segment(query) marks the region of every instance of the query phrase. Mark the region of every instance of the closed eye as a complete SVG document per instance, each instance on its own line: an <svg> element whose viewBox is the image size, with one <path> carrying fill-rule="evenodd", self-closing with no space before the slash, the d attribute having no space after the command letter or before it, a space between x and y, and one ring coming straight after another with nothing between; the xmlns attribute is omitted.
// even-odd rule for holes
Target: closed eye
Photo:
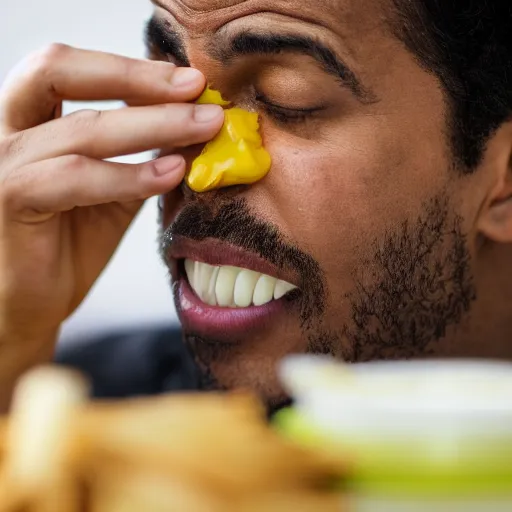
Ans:
<svg viewBox="0 0 512 512"><path fill-rule="evenodd" d="M256 96L256 101L262 106L263 110L277 121L283 123L293 123L302 122L314 116L314 114L325 110L326 106L304 107L295 107L279 105L270 101L265 95L258 93Z"/></svg>

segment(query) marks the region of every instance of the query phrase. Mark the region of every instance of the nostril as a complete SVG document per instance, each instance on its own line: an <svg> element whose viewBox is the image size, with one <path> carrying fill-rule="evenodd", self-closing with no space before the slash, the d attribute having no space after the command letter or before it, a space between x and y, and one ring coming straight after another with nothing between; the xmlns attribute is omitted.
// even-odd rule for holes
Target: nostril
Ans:
<svg viewBox="0 0 512 512"><path fill-rule="evenodd" d="M185 199L191 199L194 194L194 193L187 184L186 181L187 180L183 180L180 185L180 188L183 195Z"/></svg>

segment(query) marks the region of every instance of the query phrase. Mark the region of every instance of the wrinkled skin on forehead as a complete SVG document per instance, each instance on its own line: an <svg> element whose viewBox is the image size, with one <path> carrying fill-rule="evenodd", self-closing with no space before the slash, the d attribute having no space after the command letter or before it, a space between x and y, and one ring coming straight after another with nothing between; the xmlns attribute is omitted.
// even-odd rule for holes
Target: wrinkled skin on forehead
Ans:
<svg viewBox="0 0 512 512"><path fill-rule="evenodd" d="M165 198L161 225L167 236L177 234L199 239L219 237L273 259L276 253L289 256L273 263L294 268L301 277L302 301L237 340L214 339L185 330L186 337L211 383L222 388L252 387L276 404L282 395L274 373L278 360L291 352L322 352L353 361L373 359L436 356L510 357L512 348L505 340L511 303L510 271L504 270L510 261L509 247L487 236L493 194L504 192L510 136L508 125L495 135L479 168L469 176L457 170L449 143L446 100L438 78L424 69L389 28L394 14L385 0L271 0L160 0L154 16L182 39L187 60L236 105L260 113L265 146L272 155L273 165L269 174L257 184L198 195L184 189ZM364 93L359 97L313 58L298 51L222 57L234 37L248 31L259 34L308 36L328 47L352 71ZM152 58L175 60L173 56L155 51ZM311 115L298 112L304 109L317 109Z"/></svg>

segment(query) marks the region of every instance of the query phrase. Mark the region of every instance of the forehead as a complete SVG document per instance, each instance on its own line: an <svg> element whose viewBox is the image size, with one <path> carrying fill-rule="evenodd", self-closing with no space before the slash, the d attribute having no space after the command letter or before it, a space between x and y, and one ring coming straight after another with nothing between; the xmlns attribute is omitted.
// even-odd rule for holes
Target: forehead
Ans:
<svg viewBox="0 0 512 512"><path fill-rule="evenodd" d="M386 19L388 0L151 0L157 5L170 13L187 29L207 30L215 27L217 28L238 18L260 13L279 14L325 27L335 32L342 26L347 33L352 32L361 35L361 30L368 30L379 25Z"/></svg>
<svg viewBox="0 0 512 512"><path fill-rule="evenodd" d="M265 2L256 2L253 0L169 0L173 3L180 4L185 8L198 12L208 12L225 8L229 8L235 6L239 6L255 4L262 4ZM287 0L284 2L279 0L268 3L277 6L281 3L291 4L297 7L303 4L303 6L311 5L311 1L291 0ZM344 3L347 3L343 0L321 0L320 2L316 2L316 4L320 3L335 8L340 6ZM358 4L362 2L354 2Z"/></svg>
<svg viewBox="0 0 512 512"><path fill-rule="evenodd" d="M235 6L239 4L247 3L247 0L183 0L175 3L181 3L184 7L193 11L200 12L210 12L212 11Z"/></svg>

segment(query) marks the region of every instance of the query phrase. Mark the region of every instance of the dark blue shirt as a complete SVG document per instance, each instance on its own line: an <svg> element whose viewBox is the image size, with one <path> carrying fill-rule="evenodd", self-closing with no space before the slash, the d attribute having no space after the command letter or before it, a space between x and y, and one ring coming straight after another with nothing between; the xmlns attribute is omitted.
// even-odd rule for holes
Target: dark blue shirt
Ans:
<svg viewBox="0 0 512 512"><path fill-rule="evenodd" d="M146 396L178 391L196 390L199 386L199 379L192 358L182 342L181 331L177 328L163 328L152 330L142 330L106 335L97 339L65 345L57 350L56 363L79 370L90 379L94 398L113 398L118 399L139 396Z"/></svg>

